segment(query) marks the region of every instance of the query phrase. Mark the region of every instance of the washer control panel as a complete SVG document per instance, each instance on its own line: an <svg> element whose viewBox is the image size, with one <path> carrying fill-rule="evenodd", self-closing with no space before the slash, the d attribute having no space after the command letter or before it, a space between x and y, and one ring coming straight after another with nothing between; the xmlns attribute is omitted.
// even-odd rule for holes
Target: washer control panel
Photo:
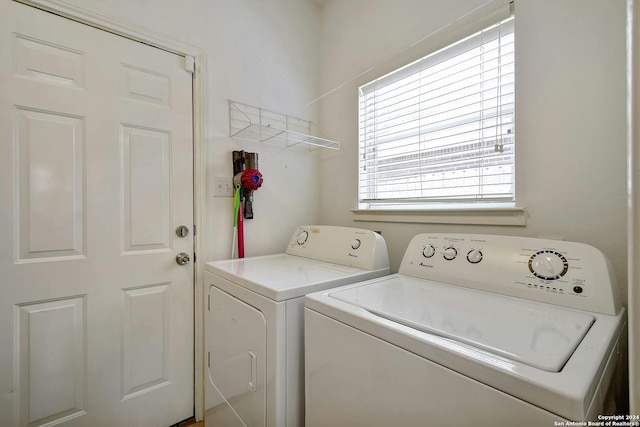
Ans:
<svg viewBox="0 0 640 427"><path fill-rule="evenodd" d="M400 274L512 296L574 308L614 315L619 311L620 305L617 285L609 261L603 253L591 246L581 243L524 237L466 234L427 233L415 236L407 248L399 270Z"/></svg>
<svg viewBox="0 0 640 427"><path fill-rule="evenodd" d="M341 265L371 270L389 269L389 261L386 243L380 234L370 230L344 227L328 226L300 226L294 232L287 247L286 253Z"/></svg>

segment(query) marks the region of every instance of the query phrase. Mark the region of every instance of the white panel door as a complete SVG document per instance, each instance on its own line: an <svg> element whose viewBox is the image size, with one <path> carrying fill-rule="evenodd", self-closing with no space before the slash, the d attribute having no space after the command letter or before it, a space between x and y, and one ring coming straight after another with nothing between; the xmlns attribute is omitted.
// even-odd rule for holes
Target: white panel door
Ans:
<svg viewBox="0 0 640 427"><path fill-rule="evenodd" d="M175 256L183 251L193 258L193 232L182 238L174 231L181 224L193 229L192 75L184 69L185 58L10 1L0 2L0 137L0 402L0 426L62 425L67 426L168 426L193 415L193 278L193 263L178 266Z"/></svg>

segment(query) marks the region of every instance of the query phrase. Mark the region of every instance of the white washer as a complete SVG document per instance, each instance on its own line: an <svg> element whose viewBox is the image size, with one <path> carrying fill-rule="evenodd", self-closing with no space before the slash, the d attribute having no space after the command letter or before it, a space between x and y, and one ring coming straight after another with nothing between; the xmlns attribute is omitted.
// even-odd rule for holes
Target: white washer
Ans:
<svg viewBox="0 0 640 427"><path fill-rule="evenodd" d="M625 356L626 316L618 300L616 284L606 257L593 247L578 243L517 237L453 234L420 234L411 241L397 274L308 295L305 300L306 427L329 426L514 426L551 426L570 421L597 420L599 415L617 411L611 404L621 396Z"/></svg>
<svg viewBox="0 0 640 427"><path fill-rule="evenodd" d="M295 231L284 253L273 255L206 263L206 279L209 299L207 317L208 376L205 394L206 407L205 418L207 426L282 426L296 427L304 424L304 386L303 345L304 294L387 275L390 271L386 245L382 236L372 231L359 229L327 226L302 226Z"/></svg>

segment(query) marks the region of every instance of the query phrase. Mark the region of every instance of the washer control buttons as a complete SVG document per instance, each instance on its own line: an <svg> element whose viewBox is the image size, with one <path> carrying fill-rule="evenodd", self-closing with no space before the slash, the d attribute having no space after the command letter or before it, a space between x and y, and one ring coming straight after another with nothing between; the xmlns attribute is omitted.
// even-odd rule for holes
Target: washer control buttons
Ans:
<svg viewBox="0 0 640 427"><path fill-rule="evenodd" d="M483 258L483 254L481 250L477 249L472 249L468 252L467 257L467 259L470 263L475 264L479 263Z"/></svg>
<svg viewBox="0 0 640 427"><path fill-rule="evenodd" d="M361 240L359 239L354 239L351 245L352 249L357 250L361 245Z"/></svg>
<svg viewBox="0 0 640 427"><path fill-rule="evenodd" d="M422 253L425 258L429 258L433 257L436 251L434 246L432 245L428 245L424 247Z"/></svg>
<svg viewBox="0 0 640 427"><path fill-rule="evenodd" d="M579 286L574 286L573 289L574 292L578 294L582 293L583 292L583 288Z"/></svg>
<svg viewBox="0 0 640 427"><path fill-rule="evenodd" d="M452 260L456 258L457 254L458 254L456 249L454 247L450 246L445 249L444 248L443 255L444 259L448 260Z"/></svg>
<svg viewBox="0 0 640 427"><path fill-rule="evenodd" d="M555 280L560 278L566 274L569 267L567 259L561 254L552 250L541 250L530 257L528 264L529 269L534 276L544 280Z"/></svg>

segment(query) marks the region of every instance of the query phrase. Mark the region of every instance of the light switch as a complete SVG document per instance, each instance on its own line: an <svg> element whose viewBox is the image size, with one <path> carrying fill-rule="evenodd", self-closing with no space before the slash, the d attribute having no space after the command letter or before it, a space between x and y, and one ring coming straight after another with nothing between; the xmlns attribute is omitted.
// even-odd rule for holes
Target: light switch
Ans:
<svg viewBox="0 0 640 427"><path fill-rule="evenodd" d="M231 177L215 177L215 184L214 197L233 197L233 186Z"/></svg>

